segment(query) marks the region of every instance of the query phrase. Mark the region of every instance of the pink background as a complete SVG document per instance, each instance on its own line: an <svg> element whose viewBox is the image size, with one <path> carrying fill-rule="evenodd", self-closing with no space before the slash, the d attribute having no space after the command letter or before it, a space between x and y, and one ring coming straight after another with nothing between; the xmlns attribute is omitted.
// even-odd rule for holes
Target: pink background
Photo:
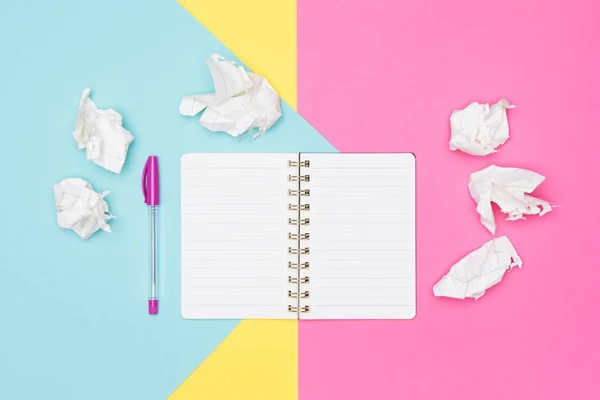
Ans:
<svg viewBox="0 0 600 400"><path fill-rule="evenodd" d="M418 267L417 318L411 321L302 321L300 325L300 400L369 399L599 399L598 369L600 364L600 289L598 185L600 178L600 138L598 116L600 85L600 2L535 0L481 1L354 0L346 2L303 0L299 2L299 112L341 151L411 151L417 154L418 181L417 232ZM431 288L455 261L492 238L481 225L466 187L469 173L492 164L529 168L548 177L535 194L562 206L544 217L514 222L503 221L498 214L498 236L508 235L524 261L524 268L507 274L504 281L476 302L434 298ZM503 96L517 105L509 114L511 137L498 153L481 159L448 150L450 112L473 101L496 103Z"/></svg>

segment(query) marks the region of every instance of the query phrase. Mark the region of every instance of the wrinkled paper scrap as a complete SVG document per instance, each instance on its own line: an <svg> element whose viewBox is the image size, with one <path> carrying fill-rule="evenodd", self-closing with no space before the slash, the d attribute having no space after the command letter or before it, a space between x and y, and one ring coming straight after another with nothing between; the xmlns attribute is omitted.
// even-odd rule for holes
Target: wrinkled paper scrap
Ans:
<svg viewBox="0 0 600 400"><path fill-rule="evenodd" d="M122 126L122 117L119 113L112 109L100 110L89 97L91 90L87 88L83 90L73 136L77 143L79 149L86 148L86 158L90 160L106 169L116 173L120 173L126 159L129 145L134 139L133 135Z"/></svg>
<svg viewBox="0 0 600 400"><path fill-rule="evenodd" d="M508 215L507 220L525 219L524 215L538 214L542 216L552 210L552 205L548 202L532 196L528 193L533 192L537 186L541 184L545 177L532 171L518 168L505 168L492 165L484 169L471 174L468 185L471 196L477 203L477 211L480 215L481 223L494 235L496 230L496 225L491 202L496 203L500 208L502 212Z"/></svg>
<svg viewBox="0 0 600 400"><path fill-rule="evenodd" d="M514 107L506 99L502 99L490 108L489 104L480 104L476 102L471 103L464 109L460 110L456 110L452 113L450 118L451 130L451 139L449 144L452 151L459 150L472 155L479 156L484 156L496 152L498 147L506 142L509 137L509 128L507 119L506 110Z"/></svg>
<svg viewBox="0 0 600 400"><path fill-rule="evenodd" d="M504 236L491 240L478 249L472 252L451 267L450 271L433 287L433 295L460 299L471 298L476 299L484 295L487 289L495 285L501 281L504 274L515 266L522 267L522 261L508 238Z"/></svg>
<svg viewBox="0 0 600 400"><path fill-rule="evenodd" d="M53 189L57 211L57 215L58 225L62 228L72 229L84 240L86 240L99 229L110 233L111 229L107 222L108 220L114 218L108 210L108 206L104 198L109 192L107 191L100 193L95 192L90 183L82 179L76 178L68 178L55 185Z"/></svg>
<svg viewBox="0 0 600 400"><path fill-rule="evenodd" d="M254 132L252 138L258 137L274 125L281 116L280 97L264 77L250 72L245 71L243 67L214 53L207 62L214 82L215 93L183 97L179 107L180 113L187 116L194 116L204 110L200 120L201 125L212 131L222 131L236 137L246 132Z"/></svg>

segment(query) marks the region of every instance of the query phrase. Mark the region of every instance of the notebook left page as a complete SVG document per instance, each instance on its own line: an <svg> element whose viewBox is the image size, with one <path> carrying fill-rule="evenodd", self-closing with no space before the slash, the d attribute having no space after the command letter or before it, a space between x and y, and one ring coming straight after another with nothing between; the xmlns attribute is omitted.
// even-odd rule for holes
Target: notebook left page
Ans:
<svg viewBox="0 0 600 400"><path fill-rule="evenodd" d="M182 199L181 310L183 318L194 319L296 319L297 315L288 311L288 262L290 258L288 251L288 204L289 174L288 161L297 159L299 154L231 154L199 153L183 155L181 162L181 185Z"/></svg>

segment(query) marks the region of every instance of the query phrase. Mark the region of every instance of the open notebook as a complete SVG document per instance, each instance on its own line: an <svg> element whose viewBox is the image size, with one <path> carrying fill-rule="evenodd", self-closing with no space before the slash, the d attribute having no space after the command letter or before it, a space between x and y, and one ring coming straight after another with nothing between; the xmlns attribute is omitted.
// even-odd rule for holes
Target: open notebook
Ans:
<svg viewBox="0 0 600 400"><path fill-rule="evenodd" d="M341 154L317 153L229 154L200 153L183 155L181 163L182 215L182 255L181 259L182 315L186 318L364 319L409 319L415 316L415 159L413 154Z"/></svg>

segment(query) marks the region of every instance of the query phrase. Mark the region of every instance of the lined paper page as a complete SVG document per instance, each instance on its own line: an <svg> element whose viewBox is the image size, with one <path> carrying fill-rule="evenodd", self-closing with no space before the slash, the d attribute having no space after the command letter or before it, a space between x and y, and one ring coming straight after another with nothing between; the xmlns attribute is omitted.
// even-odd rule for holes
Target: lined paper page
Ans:
<svg viewBox="0 0 600 400"><path fill-rule="evenodd" d="M310 174L310 181L302 186L310 190L310 211L304 212L310 219L310 225L305 230L310 233L310 253L306 258L310 263L310 269L302 272L306 276L310 276L310 282L302 288L310 290L310 297L301 304L310 305L310 312L299 316L303 319L409 319L415 316L415 159L411 154L301 154L301 158L310 160L310 167L303 170Z"/></svg>
<svg viewBox="0 0 600 400"><path fill-rule="evenodd" d="M288 312L288 260L292 259L288 252L288 220L290 213L287 208L289 200L287 189L292 187L288 181L288 160L297 160L298 154L188 154L183 157L181 163L182 219L182 251L181 268L182 300L181 309L184 318L278 318L282 319L297 318L297 314Z"/></svg>

